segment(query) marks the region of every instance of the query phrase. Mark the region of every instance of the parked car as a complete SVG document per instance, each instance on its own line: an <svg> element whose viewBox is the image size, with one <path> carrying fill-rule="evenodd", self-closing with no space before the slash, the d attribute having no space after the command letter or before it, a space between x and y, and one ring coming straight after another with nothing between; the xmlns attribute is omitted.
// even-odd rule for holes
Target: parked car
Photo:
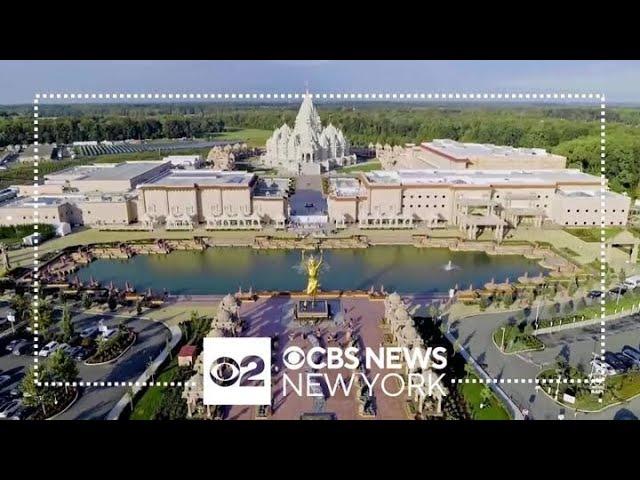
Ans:
<svg viewBox="0 0 640 480"><path fill-rule="evenodd" d="M7 352L12 352L15 347L23 341L23 339L14 339L7 344L5 348Z"/></svg>
<svg viewBox="0 0 640 480"><path fill-rule="evenodd" d="M624 369L625 371L629 370L634 367L635 363L632 359L622 353L616 353L615 355L619 362L624 365Z"/></svg>
<svg viewBox="0 0 640 480"><path fill-rule="evenodd" d="M80 331L80 337L84 339L85 338L94 338L99 332L98 327L96 326L89 326L91 327L87 327Z"/></svg>
<svg viewBox="0 0 640 480"><path fill-rule="evenodd" d="M612 296L624 295L627 291L628 289L624 286L620 285L610 289L608 293Z"/></svg>
<svg viewBox="0 0 640 480"><path fill-rule="evenodd" d="M102 332L102 336L101 334L103 340L107 340L113 337L117 334L118 330L117 328L115 329L109 329Z"/></svg>
<svg viewBox="0 0 640 480"><path fill-rule="evenodd" d="M596 298L600 298L603 294L603 292L599 290L593 290L588 293L588 298L592 298L592 299Z"/></svg>
<svg viewBox="0 0 640 480"><path fill-rule="evenodd" d="M13 348L12 354L17 356L26 355L33 353L33 342L27 340L23 340Z"/></svg>
<svg viewBox="0 0 640 480"><path fill-rule="evenodd" d="M606 352L604 355L604 361L614 369L618 373L624 373L627 369L624 363L620 361L616 353L610 352Z"/></svg>
<svg viewBox="0 0 640 480"><path fill-rule="evenodd" d="M25 406L26 405L21 404L20 405L17 410L16 409L12 415L7 417L7 419L14 420L24 420L32 414L34 410L34 408Z"/></svg>
<svg viewBox="0 0 640 480"><path fill-rule="evenodd" d="M634 276L627 277L623 283L623 285L630 289L636 288L636 287L640 286L640 275L634 275Z"/></svg>
<svg viewBox="0 0 640 480"><path fill-rule="evenodd" d="M59 345L58 350L61 350L66 353L69 354L69 353L72 348L69 344L65 343L63 343Z"/></svg>
<svg viewBox="0 0 640 480"><path fill-rule="evenodd" d="M38 353L38 355L43 357L47 357L58 349L60 344L59 343L55 341L51 341L42 348Z"/></svg>
<svg viewBox="0 0 640 480"><path fill-rule="evenodd" d="M81 346L75 346L77 347L72 347L68 353L70 356L76 360L80 361L86 359L87 355L87 353L86 349Z"/></svg>
<svg viewBox="0 0 640 480"><path fill-rule="evenodd" d="M15 414L16 411L22 406L22 402L19 400L11 400L1 407L0 408L0 418L5 418L10 417Z"/></svg>
<svg viewBox="0 0 640 480"><path fill-rule="evenodd" d="M622 348L622 353L633 360L636 366L640 366L640 351L632 346L626 345Z"/></svg>
<svg viewBox="0 0 640 480"><path fill-rule="evenodd" d="M605 375L609 376L616 375L618 372L612 367L608 364L598 359L593 359L590 363L597 371L601 372Z"/></svg>
<svg viewBox="0 0 640 480"><path fill-rule="evenodd" d="M6 374L2 374L4 375L0 375L0 388L1 388L10 383L11 379L11 376Z"/></svg>

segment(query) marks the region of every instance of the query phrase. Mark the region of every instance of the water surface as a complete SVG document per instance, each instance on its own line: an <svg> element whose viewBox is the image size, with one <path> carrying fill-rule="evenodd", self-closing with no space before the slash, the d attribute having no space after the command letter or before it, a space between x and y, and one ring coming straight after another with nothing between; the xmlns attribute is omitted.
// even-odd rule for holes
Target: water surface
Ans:
<svg viewBox="0 0 640 480"><path fill-rule="evenodd" d="M77 272L81 280L88 280L91 276L104 284L113 281L114 285L123 286L126 280L140 290L150 288L156 291L166 290L172 294L223 294L251 287L255 290L301 290L305 287L306 277L300 265L300 251L278 250L256 250L246 247L215 247L202 252L176 251L166 255L139 255L127 260L97 260ZM478 287L494 278L499 282L509 277L512 281L525 272L535 275L544 270L535 261L519 256L490 256L482 252L452 252L447 249L422 249L409 246L377 246L364 249L328 250L324 252L324 264L320 278L321 290L369 289L372 284L377 288L383 285L387 291L406 293L446 292L457 283L461 289L473 284ZM447 272L444 267L450 260L455 268Z"/></svg>

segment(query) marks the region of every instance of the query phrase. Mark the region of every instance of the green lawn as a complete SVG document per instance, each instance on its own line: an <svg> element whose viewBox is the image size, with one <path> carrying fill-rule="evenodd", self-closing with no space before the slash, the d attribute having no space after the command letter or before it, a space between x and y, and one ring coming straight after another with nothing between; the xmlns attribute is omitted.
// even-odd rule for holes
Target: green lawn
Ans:
<svg viewBox="0 0 640 480"><path fill-rule="evenodd" d="M461 388L461 392L468 406L474 420L510 420L511 418L507 410L502 405L502 404L492 391L489 401L489 405L481 409L480 404L482 401L481 392L488 387L484 384L476 383L464 383ZM468 378L479 380L475 374L471 374Z"/></svg>
<svg viewBox="0 0 640 480"><path fill-rule="evenodd" d="M372 161L359 164L351 166L344 167L336 170L336 172L341 173L367 172L375 170L382 170L381 162L377 161Z"/></svg>
<svg viewBox="0 0 640 480"><path fill-rule="evenodd" d="M564 230L578 238L584 241L589 242L601 242L601 228L568 228ZM612 227L606 227L605 230L605 238L610 238L621 232L624 228Z"/></svg>
<svg viewBox="0 0 640 480"><path fill-rule="evenodd" d="M224 132L214 134L214 140L218 140L222 141L227 140L237 140L245 142L250 147L264 147L267 139L274 133L270 130L258 129L238 129L226 128L228 129Z"/></svg>
<svg viewBox="0 0 640 480"><path fill-rule="evenodd" d="M639 395L640 395L640 371L631 371L627 373L606 377L604 393L602 395L602 402L600 402L600 395L591 393L588 387L583 387L577 392L575 404L566 404L567 407L585 411L598 411L611 405L627 401ZM553 368L540 373L539 378L555 379L559 376ZM561 382L559 390L558 398L560 401L567 390L574 387ZM552 384L551 388L552 394L555 394L556 384ZM585 375L579 375L578 378L583 378Z"/></svg>
<svg viewBox="0 0 640 480"><path fill-rule="evenodd" d="M133 411L129 418L133 420L149 420L153 419L161 405L162 398L166 390L177 387L149 387L139 399L135 402ZM156 377L154 381L161 382L169 382L173 381L178 371L177 357L174 358L161 374Z"/></svg>

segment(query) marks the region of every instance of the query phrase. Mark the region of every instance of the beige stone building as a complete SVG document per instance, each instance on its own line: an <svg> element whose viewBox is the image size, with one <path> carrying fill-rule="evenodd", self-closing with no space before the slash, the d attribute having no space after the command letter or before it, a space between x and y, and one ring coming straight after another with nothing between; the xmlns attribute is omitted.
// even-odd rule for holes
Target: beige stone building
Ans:
<svg viewBox="0 0 640 480"><path fill-rule="evenodd" d="M118 164L99 164L74 167L45 176L44 185L20 185L15 187L19 193L17 198L0 203L0 225L9 225L33 223L35 219L35 210L38 209L38 222L56 225L65 223L71 226L86 225L98 227L123 227L138 221L137 192L135 188L140 182L151 180L170 171L171 162L126 162Z"/></svg>
<svg viewBox="0 0 640 480"><path fill-rule="evenodd" d="M85 192L126 192L135 188L138 184L149 181L169 171L172 164L168 161L131 161L119 163L107 163L73 167L45 176L44 185L48 187L56 185L68 191Z"/></svg>
<svg viewBox="0 0 640 480"><path fill-rule="evenodd" d="M57 225L65 223L72 227L82 225L98 227L105 226L125 226L137 221L137 200L135 194L104 194L97 191L90 194L62 195L54 196L39 196L36 201L31 197L19 197L0 205L0 225L32 224L36 221L36 209L38 223Z"/></svg>
<svg viewBox="0 0 640 480"><path fill-rule="evenodd" d="M430 142L424 142L419 145L409 144L403 147L398 146L376 145L376 154L384 169L394 170L405 169L443 169L447 170L458 169L490 170L519 169L535 170L546 169L564 169L566 165L566 157L549 153L545 149L533 148L517 148L506 146L498 146L490 144L464 143L446 139L437 139Z"/></svg>
<svg viewBox="0 0 640 480"><path fill-rule="evenodd" d="M192 229L204 223L208 229L259 229L266 224L271 224L284 229L288 208L288 179L277 179L259 178L254 174L241 171L229 172L207 170L173 171L150 182L140 185L140 221L150 229L162 225L169 229Z"/></svg>
<svg viewBox="0 0 640 480"><path fill-rule="evenodd" d="M497 239L501 239L505 229L524 223L540 226L547 221L564 226L595 226L600 224L600 178L571 169L555 170L456 170L419 170L377 171L362 173L357 177L333 178L329 181L328 211L330 222L338 228L354 223L363 228L412 228L416 223L433 228L441 226L457 226L466 232L469 238L475 238L482 229L493 229ZM626 225L631 201L627 196L608 191L605 195L606 225Z"/></svg>

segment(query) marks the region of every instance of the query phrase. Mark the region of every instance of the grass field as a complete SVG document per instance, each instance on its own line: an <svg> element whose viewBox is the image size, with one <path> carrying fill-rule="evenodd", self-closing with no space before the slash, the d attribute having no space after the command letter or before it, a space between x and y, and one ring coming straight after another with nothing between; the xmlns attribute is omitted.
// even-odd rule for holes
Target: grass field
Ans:
<svg viewBox="0 0 640 480"><path fill-rule="evenodd" d="M229 128L224 132L214 134L214 140L224 141L225 140L237 140L245 142L250 147L264 147L267 139L274 133L270 130L254 129L237 129Z"/></svg>
<svg viewBox="0 0 640 480"><path fill-rule="evenodd" d="M382 169L380 161L371 161L351 166L344 167L336 170L336 172L341 173L368 172L369 171L378 170Z"/></svg>
<svg viewBox="0 0 640 480"><path fill-rule="evenodd" d="M468 383L462 384L461 392L467 403L471 412L473 420L510 420L511 418L509 414L498 399L492 391L488 403L489 405L481 409L480 404L482 401L482 392L485 388L489 388L487 385L478 383ZM478 380L478 377L472 374L468 378Z"/></svg>
<svg viewBox="0 0 640 480"><path fill-rule="evenodd" d="M601 232L600 228L570 228L564 230L572 235L584 241L589 242L601 242ZM605 238L610 238L614 236L623 230L622 228L614 227L605 228Z"/></svg>
<svg viewBox="0 0 640 480"><path fill-rule="evenodd" d="M153 419L161 404L163 396L166 390L173 387L149 387L134 405L134 408L129 419L136 420L149 420ZM177 357L174 358L164 371L154 380L158 382L169 382L173 381L178 371Z"/></svg>

